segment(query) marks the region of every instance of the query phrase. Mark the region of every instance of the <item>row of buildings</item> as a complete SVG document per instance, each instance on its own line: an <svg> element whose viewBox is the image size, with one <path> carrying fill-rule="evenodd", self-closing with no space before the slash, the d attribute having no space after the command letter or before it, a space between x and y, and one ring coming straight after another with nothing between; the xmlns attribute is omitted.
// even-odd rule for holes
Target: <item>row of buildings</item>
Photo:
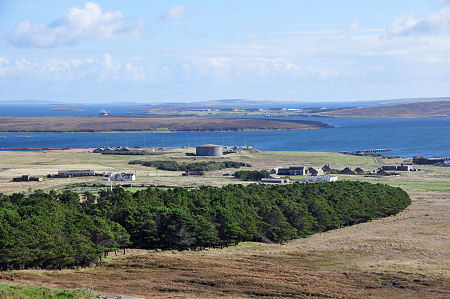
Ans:
<svg viewBox="0 0 450 299"><path fill-rule="evenodd" d="M338 178L337 176L308 176L304 178L300 179L293 179L277 177L272 176L270 177L261 179L260 183L283 184L287 184L296 182L307 183L328 182L335 182L339 179Z"/></svg>
<svg viewBox="0 0 450 299"><path fill-rule="evenodd" d="M303 176L307 175L316 176L320 176L324 175L324 173L323 169L319 168L308 167L302 166L290 166L289 168L285 168L279 167L273 168L270 172L270 174L281 175L299 175Z"/></svg>

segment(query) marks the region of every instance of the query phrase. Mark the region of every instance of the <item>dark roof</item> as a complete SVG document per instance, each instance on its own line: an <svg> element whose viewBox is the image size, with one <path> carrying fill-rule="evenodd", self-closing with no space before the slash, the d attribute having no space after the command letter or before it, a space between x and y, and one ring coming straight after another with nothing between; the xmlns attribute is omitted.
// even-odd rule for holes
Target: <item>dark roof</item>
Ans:
<svg viewBox="0 0 450 299"><path fill-rule="evenodd" d="M222 147L222 145L207 144L203 145L199 145L196 147Z"/></svg>

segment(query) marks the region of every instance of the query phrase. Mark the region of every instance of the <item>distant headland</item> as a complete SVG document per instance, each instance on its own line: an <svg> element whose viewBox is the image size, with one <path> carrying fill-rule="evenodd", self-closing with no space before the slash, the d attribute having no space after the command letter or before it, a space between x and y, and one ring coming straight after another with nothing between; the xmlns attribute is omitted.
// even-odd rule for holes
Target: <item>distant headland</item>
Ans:
<svg viewBox="0 0 450 299"><path fill-rule="evenodd" d="M0 117L0 132L113 132L140 132L144 131L155 132L184 132L201 131L205 132L224 131L246 131L257 130L261 131L270 130L303 130L329 128L333 126L317 121L282 120L266 119L232 118L186 117L144 116L45 116L43 117Z"/></svg>

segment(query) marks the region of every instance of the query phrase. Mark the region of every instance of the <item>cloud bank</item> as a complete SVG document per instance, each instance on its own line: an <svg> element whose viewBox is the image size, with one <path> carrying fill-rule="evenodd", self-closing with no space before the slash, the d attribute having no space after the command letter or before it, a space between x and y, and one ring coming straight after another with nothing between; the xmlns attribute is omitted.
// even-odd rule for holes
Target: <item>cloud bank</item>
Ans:
<svg viewBox="0 0 450 299"><path fill-rule="evenodd" d="M108 11L104 12L100 6L93 2L87 2L82 9L77 7L72 8L61 18L50 23L33 25L28 20L18 23L9 35L5 36L9 43L17 47L27 47L46 48L55 47L78 43L84 40L99 40L103 41L117 39L127 37L138 37L142 26L142 22L134 22L124 17L120 11Z"/></svg>
<svg viewBox="0 0 450 299"><path fill-rule="evenodd" d="M388 34L393 35L399 36L420 35L433 35L450 32L450 5L444 7L436 13L428 15L426 18L420 20L415 18L414 15L402 16L396 19L393 23L387 30Z"/></svg>

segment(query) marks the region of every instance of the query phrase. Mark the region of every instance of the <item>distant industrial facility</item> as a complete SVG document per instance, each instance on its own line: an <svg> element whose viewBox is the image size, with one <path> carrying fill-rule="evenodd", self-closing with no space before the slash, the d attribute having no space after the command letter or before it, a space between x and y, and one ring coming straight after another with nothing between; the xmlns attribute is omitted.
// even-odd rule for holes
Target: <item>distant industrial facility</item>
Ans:
<svg viewBox="0 0 450 299"><path fill-rule="evenodd" d="M222 145L206 144L204 145L200 145L196 146L196 155L199 156L222 156L223 154L223 147Z"/></svg>

